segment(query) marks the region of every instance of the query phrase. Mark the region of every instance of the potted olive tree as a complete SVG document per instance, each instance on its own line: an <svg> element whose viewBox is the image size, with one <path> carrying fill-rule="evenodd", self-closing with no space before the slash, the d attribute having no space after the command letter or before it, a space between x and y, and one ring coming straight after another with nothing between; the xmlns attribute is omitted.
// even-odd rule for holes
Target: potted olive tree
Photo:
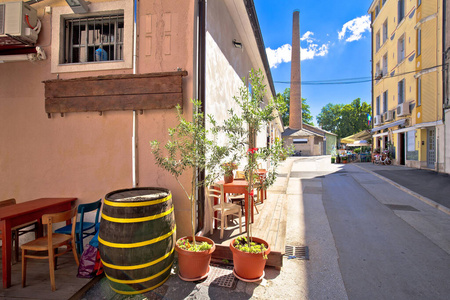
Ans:
<svg viewBox="0 0 450 300"><path fill-rule="evenodd" d="M179 123L175 128L169 129L169 139L162 149L159 141L151 141L152 152L155 157L157 165L172 174L182 188L191 206L191 229L192 235L187 237L183 237L177 240L175 248L178 254L179 276L182 280L193 281L206 278L209 272L209 265L212 253L215 249L215 244L210 238L195 236L195 217L196 189L206 183L197 181L196 170L201 170L207 168L209 164L213 164L218 158L216 155L220 156L220 147L215 147L211 141L207 139L208 132L205 128L204 121L204 115L200 110L201 102L197 100L192 100L194 111L192 121L188 121L182 116L181 108L177 105L177 115ZM191 179L189 187L185 187L179 178L186 170L191 171ZM205 153L212 149L215 155L210 155L209 161Z"/></svg>
<svg viewBox="0 0 450 300"><path fill-rule="evenodd" d="M277 109L282 103L277 99L271 99L266 105L264 102L265 89L262 72L252 70L249 76L249 81L251 85L251 91L243 85L240 89L239 96L234 98L242 113L239 120L233 123L244 124L245 130L223 126L234 144L244 144L246 148L243 149L243 153L246 157L246 164L244 169L249 186L248 191L250 197L256 196L253 193L255 186L266 189L273 184L277 176L276 169L283 157L286 157L292 153L292 149L287 150L284 148L280 139L276 139L273 144L268 147L256 148L256 136L258 132L265 129L267 125L277 117ZM261 279L264 273L265 263L270 250L270 245L265 241L252 235L250 220L251 220L251 201L248 201L247 214L247 235L235 239L231 241L230 248L233 254L234 274L240 279L246 281L256 281ZM258 161L269 161L270 165L267 170L265 179L261 182L256 173L258 166ZM236 142L232 140L245 140L244 143Z"/></svg>

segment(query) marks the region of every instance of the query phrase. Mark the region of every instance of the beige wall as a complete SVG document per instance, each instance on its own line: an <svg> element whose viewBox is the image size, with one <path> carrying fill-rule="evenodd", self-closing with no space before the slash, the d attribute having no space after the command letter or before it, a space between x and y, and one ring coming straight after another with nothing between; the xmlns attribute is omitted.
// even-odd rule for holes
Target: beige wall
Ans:
<svg viewBox="0 0 450 300"><path fill-rule="evenodd" d="M232 108L237 114L241 113L232 97L239 96L239 88L244 84L248 86L248 82L243 83L242 78L248 79L248 75L251 69L259 69L259 67L252 64L248 51L251 51L249 46L243 42L243 49L235 48L232 42L234 40L242 42L243 40L238 31L224 1L208 1L208 12L206 50L206 114L210 114L214 115L216 120L219 124L229 117L228 112L228 108ZM257 146L262 147L266 146L266 129L264 128L257 137Z"/></svg>
<svg viewBox="0 0 450 300"><path fill-rule="evenodd" d="M43 24L37 45L42 47L48 56L45 61L4 63L0 65L0 167L1 171L0 190L0 200L13 197L22 202L41 197L51 197L68 196L78 197L80 203L91 202L103 197L106 193L118 189L132 187L132 111L105 112L102 116L95 112L67 113L62 117L54 113L50 120L44 110L44 85L42 81L57 78L57 73L51 73L52 56L56 54L52 44L52 35L56 31L50 27L52 16L44 13L44 5L53 5L53 2L44 2L35 6ZM137 73L145 73L175 71L178 67L188 71L188 77L183 80L183 95L186 115L190 115L189 99L193 97L194 76L193 71L194 1L140 1L138 11L139 29ZM173 178L167 173L156 167L150 150L149 141L156 139L165 140L167 136L167 128L176 126L175 110L152 110L138 116L137 126L138 170L139 186L160 186L172 189L179 235L187 234L185 217L183 212L188 209L188 202ZM132 68L111 70L59 73L59 79L113 74L132 74ZM150 33L144 29L145 20L150 18L152 26ZM170 51L161 52L163 45L167 46L167 37L170 36ZM133 0L124 0L124 5L128 7ZM150 36L152 41L151 50L148 41ZM170 20L169 27L166 20Z"/></svg>

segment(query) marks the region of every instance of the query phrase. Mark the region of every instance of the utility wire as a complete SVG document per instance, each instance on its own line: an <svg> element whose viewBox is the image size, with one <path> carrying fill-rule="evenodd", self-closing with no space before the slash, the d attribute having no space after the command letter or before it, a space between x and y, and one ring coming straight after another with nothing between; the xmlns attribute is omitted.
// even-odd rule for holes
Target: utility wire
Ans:
<svg viewBox="0 0 450 300"><path fill-rule="evenodd" d="M448 63L444 64L438 65L419 70L417 70L401 73L386 77L381 77L380 79L369 77L371 76L365 77L346 78L338 79L323 80L311 81L302 81L301 84L304 85L334 85L338 84L342 85L347 84L353 84L369 82L373 80L389 79L390 78L402 76L413 73L417 73L429 70L434 68L446 66ZM288 84L292 83L289 81L274 81L274 83Z"/></svg>

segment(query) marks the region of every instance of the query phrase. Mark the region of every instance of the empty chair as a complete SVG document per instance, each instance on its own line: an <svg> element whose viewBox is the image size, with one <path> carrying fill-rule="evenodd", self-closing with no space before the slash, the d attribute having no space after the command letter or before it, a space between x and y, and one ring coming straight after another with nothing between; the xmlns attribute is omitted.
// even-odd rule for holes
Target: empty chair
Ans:
<svg viewBox="0 0 450 300"><path fill-rule="evenodd" d="M211 209L212 209L211 213L213 220L217 220L220 221L220 239L224 238L223 237L224 228L227 227L227 215L236 215L239 219L239 229L242 234L242 215L240 206L232 203L227 203L224 201L223 186L221 185L213 184L208 190L208 195ZM217 212L220 213L220 218L213 215ZM211 229L211 235L213 230L213 226Z"/></svg>
<svg viewBox="0 0 450 300"><path fill-rule="evenodd" d="M14 243L15 255L14 255L16 263L17 262L19 261L19 236L20 236L29 232L34 232L35 234L35 238L39 237L38 236L38 224L39 224L37 220L30 222L16 226L11 229L12 235L12 239ZM16 204L16 200L13 198L1 201L0 202L0 208ZM1 236L0 234L0 238L1 240Z"/></svg>
<svg viewBox="0 0 450 300"><path fill-rule="evenodd" d="M77 253L74 246L75 244L75 229L77 213L77 208L71 210L59 213L49 214L42 215L42 224L47 225L47 236L41 237L25 244L21 246L22 250L22 286L25 287L26 283L26 272L27 260L28 258L39 259L48 259L52 292L56 290L55 278L56 258L72 250L77 266L79 263ZM72 229L69 235L65 234L53 233L53 224L62 222L71 221L72 223ZM47 255L43 256L34 254L29 254L28 251L39 252L47 252ZM62 252L58 253L58 248L64 246L67 248Z"/></svg>
<svg viewBox="0 0 450 300"><path fill-rule="evenodd" d="M82 254L84 250L83 243L83 239L91 235L95 235L97 231L98 226L96 227L98 223L99 219L99 215L101 204L101 199L93 203L81 204L78 205L78 215L79 213L78 220L76 226L75 233L76 235L77 253ZM85 213L86 213L96 210L96 214L94 222L85 222ZM67 225L67 226L60 228L55 231L57 233L66 234L70 234L72 227L71 225Z"/></svg>

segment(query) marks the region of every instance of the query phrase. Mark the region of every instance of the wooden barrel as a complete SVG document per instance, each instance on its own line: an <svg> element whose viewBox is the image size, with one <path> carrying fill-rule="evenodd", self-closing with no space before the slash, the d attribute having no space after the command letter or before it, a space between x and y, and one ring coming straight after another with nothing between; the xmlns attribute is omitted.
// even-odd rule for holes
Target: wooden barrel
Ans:
<svg viewBox="0 0 450 300"><path fill-rule="evenodd" d="M169 278L174 256L174 247L176 240L175 232L176 228L172 202L172 196L169 190L161 188L148 187L113 191L105 196L99 232L99 250L105 273L113 290L121 294L135 294L144 293L161 285Z"/></svg>

